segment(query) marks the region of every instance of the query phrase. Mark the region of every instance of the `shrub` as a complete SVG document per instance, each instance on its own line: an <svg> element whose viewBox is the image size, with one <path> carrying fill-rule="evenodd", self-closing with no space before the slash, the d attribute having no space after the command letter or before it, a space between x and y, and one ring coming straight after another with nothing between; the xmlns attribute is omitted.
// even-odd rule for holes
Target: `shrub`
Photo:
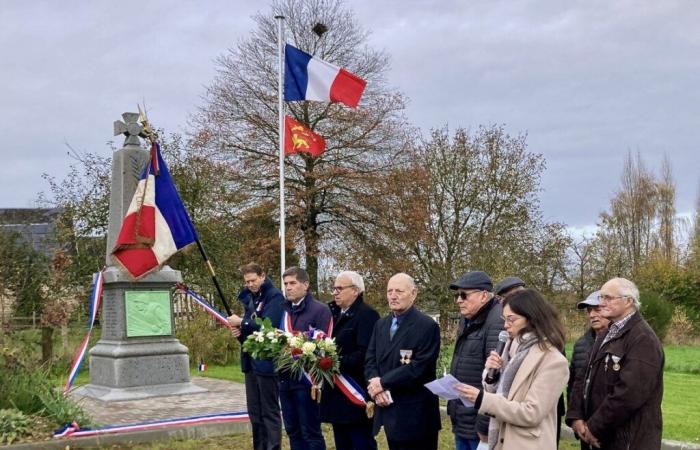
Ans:
<svg viewBox="0 0 700 450"><path fill-rule="evenodd" d="M31 433L31 419L27 415L16 409L0 409L0 444L10 444L22 437Z"/></svg>
<svg viewBox="0 0 700 450"><path fill-rule="evenodd" d="M26 365L15 355L15 351L8 349L3 349L0 353L0 401L0 408L14 408L26 414L36 414L46 417L59 426L76 420L82 426L90 425L91 421L89 417L80 406L64 395L51 384L50 367L43 366L37 368L30 365Z"/></svg>
<svg viewBox="0 0 700 450"><path fill-rule="evenodd" d="M240 346L237 340L229 330L214 322L210 316L201 310L196 310L193 318L185 322L180 322L175 336L189 349L190 359L190 364L193 368L201 361L209 364L226 365L238 361L239 357Z"/></svg>
<svg viewBox="0 0 700 450"><path fill-rule="evenodd" d="M640 300L642 304L641 313L661 341L665 339L673 314L673 306L662 298L659 294L651 291L640 292Z"/></svg>
<svg viewBox="0 0 700 450"><path fill-rule="evenodd" d="M691 344L693 342L694 334L694 330L693 323L686 312L685 308L681 306L677 306L674 310L668 331L667 338L668 343L679 345Z"/></svg>

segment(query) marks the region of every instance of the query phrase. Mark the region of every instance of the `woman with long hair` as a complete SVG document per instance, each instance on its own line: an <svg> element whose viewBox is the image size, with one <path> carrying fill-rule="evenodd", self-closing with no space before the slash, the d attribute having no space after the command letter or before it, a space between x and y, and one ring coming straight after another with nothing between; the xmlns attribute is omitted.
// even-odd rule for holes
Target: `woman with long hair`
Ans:
<svg viewBox="0 0 700 450"><path fill-rule="evenodd" d="M557 416L557 401L567 383L569 374L567 360L562 354L565 341L563 328L555 308L533 289L525 289L506 298L503 305L504 325L509 337L502 355L492 352L486 362L486 370L493 368L499 371L498 379L492 384L484 383L483 390L463 383L456 386L462 397L474 403L480 413L491 416L488 437L488 449L493 450L555 450L557 446L556 432Z"/></svg>

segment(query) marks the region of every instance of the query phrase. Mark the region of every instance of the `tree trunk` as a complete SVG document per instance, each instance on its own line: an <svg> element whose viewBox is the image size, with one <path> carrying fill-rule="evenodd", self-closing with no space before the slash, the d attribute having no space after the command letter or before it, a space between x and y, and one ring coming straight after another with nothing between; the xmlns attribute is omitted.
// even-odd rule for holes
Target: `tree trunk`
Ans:
<svg viewBox="0 0 700 450"><path fill-rule="evenodd" d="M309 288L317 297L319 292L318 265L318 238L315 228L306 232L305 233L306 270L310 279Z"/></svg>
<svg viewBox="0 0 700 450"><path fill-rule="evenodd" d="M68 355L69 353L68 342L68 327L65 323L64 325L61 325L61 336L62 352L62 356Z"/></svg>
<svg viewBox="0 0 700 450"><path fill-rule="evenodd" d="M53 356L53 335L54 329L50 327L42 327L41 341L42 357L42 363L46 363L50 362Z"/></svg>

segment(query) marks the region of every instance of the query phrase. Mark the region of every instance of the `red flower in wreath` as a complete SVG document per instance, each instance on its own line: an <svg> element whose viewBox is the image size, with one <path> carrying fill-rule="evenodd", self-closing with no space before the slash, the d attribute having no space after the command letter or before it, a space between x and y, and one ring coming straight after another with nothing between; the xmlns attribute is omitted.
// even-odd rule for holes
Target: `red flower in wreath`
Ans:
<svg viewBox="0 0 700 450"><path fill-rule="evenodd" d="M333 360L329 357L323 357L319 359L319 368L323 370L329 370L333 365Z"/></svg>

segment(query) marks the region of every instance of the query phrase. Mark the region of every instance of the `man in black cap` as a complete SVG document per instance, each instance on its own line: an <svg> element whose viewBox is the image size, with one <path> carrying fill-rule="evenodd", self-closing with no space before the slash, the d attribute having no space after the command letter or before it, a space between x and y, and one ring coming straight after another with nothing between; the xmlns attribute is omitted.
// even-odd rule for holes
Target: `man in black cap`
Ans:
<svg viewBox="0 0 700 450"><path fill-rule="evenodd" d="M481 386L485 362L490 352L497 348L498 336L503 329L502 308L492 293L493 287L490 277L482 271L472 271L465 274L448 287L454 292L454 298L463 319L458 329L450 372L460 382L474 386ZM462 405L461 400L449 400L447 410L452 422L452 428L455 435L456 450L475 450L481 441L487 442L489 418L478 414L476 409Z"/></svg>
<svg viewBox="0 0 700 450"><path fill-rule="evenodd" d="M497 284L495 288L495 294L502 299L507 297L520 290L525 289L526 285L524 281L517 277L506 277Z"/></svg>

